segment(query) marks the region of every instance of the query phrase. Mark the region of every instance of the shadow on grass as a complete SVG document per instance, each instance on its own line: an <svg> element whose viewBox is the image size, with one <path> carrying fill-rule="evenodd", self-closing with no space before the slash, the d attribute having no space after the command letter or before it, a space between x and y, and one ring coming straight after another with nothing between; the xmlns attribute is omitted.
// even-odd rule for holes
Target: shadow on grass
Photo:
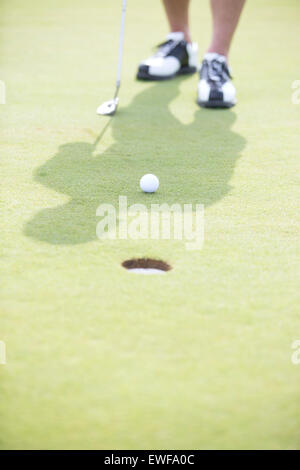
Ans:
<svg viewBox="0 0 300 470"><path fill-rule="evenodd" d="M230 130L237 116L232 110L205 110L195 108L194 120L189 124L183 124L171 113L169 105L179 93L181 78L171 82L151 84L133 99L128 107L120 109L116 116L109 120L94 144L83 142L72 142L61 145L55 155L35 172L35 181L69 197L69 201L60 206L41 210L26 224L24 231L27 236L52 244L75 244L88 242L96 239L96 208L103 203L109 203L118 207L118 195L127 195L129 204L138 203L149 205L153 202L158 203L201 203L207 206L214 204L225 196L231 189L230 182L236 162L245 144L245 138ZM154 172L160 179L161 185L159 191L150 197L139 190L138 183L140 177L147 172ZM97 146L107 126L111 127L114 143L102 153L97 153Z"/></svg>

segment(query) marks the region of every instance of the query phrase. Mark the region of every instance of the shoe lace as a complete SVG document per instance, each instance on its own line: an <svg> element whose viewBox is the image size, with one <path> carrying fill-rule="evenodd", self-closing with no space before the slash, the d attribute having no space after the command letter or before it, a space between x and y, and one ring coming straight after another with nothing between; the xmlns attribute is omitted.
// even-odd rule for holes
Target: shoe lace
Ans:
<svg viewBox="0 0 300 470"><path fill-rule="evenodd" d="M213 59L215 60L207 61L208 72L207 70L209 80L214 81L212 82L217 82L226 80L228 78L232 78L227 65L226 62L222 62L217 60L218 59Z"/></svg>
<svg viewBox="0 0 300 470"><path fill-rule="evenodd" d="M155 54L156 57L165 57L182 41L175 41L172 39L171 39L157 45L157 51Z"/></svg>

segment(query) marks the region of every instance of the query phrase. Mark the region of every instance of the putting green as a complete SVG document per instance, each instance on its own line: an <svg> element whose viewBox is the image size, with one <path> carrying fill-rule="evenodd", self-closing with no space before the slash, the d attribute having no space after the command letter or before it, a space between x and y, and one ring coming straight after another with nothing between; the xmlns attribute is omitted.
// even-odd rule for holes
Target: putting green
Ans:
<svg viewBox="0 0 300 470"><path fill-rule="evenodd" d="M1 78L6 84L6 105L0 105L1 121L2 210L1 291L0 340L6 342L6 365L0 365L0 446L4 449L87 448L127 449L260 448L287 449L300 448L300 366L292 363L292 342L300 339L299 296L299 146L300 104L292 104L292 83L300 77L298 54L300 9L298 0L248 1L230 57L240 104L229 111L202 110L195 104L197 75L164 83L138 83L134 78L137 65L168 32L159 1L129 0L127 17L123 84L119 112L112 120L95 115L96 106L113 95L119 33L120 1L78 0L35 1L3 0L0 8ZM96 236L96 208L102 203L117 204L119 195L128 196L128 203L205 203L205 244L201 251L188 251L181 240L120 240L100 241ZM174 266L165 276L141 276L128 273L120 264L128 258L145 256L162 259ZM208 3L194 0L192 30L202 55L211 35ZM160 178L160 190L150 197L139 190L139 178L150 171Z"/></svg>

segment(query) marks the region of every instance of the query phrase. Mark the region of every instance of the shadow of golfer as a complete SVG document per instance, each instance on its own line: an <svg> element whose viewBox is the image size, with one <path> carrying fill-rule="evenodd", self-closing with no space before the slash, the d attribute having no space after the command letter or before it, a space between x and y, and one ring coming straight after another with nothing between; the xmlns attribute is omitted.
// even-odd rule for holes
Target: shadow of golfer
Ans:
<svg viewBox="0 0 300 470"><path fill-rule="evenodd" d="M24 231L27 236L52 244L74 244L85 243L96 239L96 208L103 203L109 203L117 207L119 195L127 195L129 204L138 203L149 205L153 202L158 203L201 203L208 206L217 202L231 190L230 182L236 162L245 144L245 138L230 130L237 116L232 110L205 110L195 108L194 122L184 125L170 111L169 105L179 93L179 86L183 78L166 83L151 84L133 99L128 107L120 109L117 115L109 121L115 142L102 153L97 154L96 145L83 142L72 142L61 145L54 156L35 171L35 181L62 194L66 195L69 199L66 203L56 207L40 210L25 226ZM140 177L147 172L154 172L161 180L161 189L150 198L139 190L137 185Z"/></svg>

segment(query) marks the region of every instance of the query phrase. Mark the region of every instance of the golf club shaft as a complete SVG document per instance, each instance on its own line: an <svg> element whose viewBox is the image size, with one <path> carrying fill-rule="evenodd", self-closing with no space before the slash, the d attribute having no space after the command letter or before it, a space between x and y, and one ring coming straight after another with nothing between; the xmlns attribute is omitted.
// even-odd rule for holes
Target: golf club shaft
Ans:
<svg viewBox="0 0 300 470"><path fill-rule="evenodd" d="M118 67L117 71L116 88L115 98L117 97L121 83L122 59L123 57L124 35L125 29L125 20L126 12L127 0L122 0L122 7L121 24L120 35L119 48Z"/></svg>

